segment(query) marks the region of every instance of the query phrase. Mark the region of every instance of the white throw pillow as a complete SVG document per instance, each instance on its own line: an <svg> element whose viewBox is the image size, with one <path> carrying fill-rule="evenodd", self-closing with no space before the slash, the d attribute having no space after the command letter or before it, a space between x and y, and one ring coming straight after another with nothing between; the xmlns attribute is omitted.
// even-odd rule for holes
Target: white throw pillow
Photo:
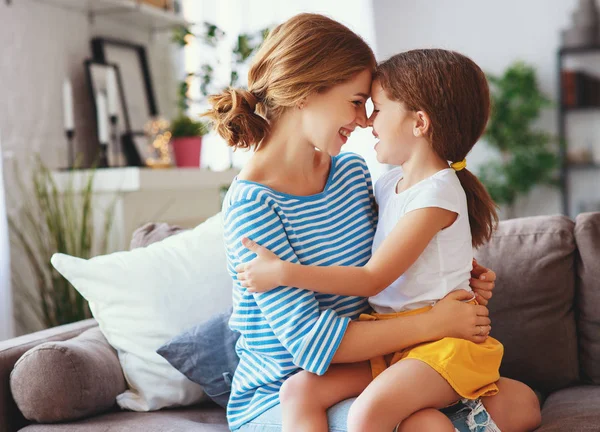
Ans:
<svg viewBox="0 0 600 432"><path fill-rule="evenodd" d="M193 230L184 232L143 248L101 256L86 260L62 254L52 256L52 264L89 302L91 310L107 340L117 351L129 389L116 399L121 408L137 411L149 411L166 407L190 405L203 399L204 394L200 386L190 381L155 352L159 347L188 328L204 321L232 305L232 282L227 271L221 214L217 214Z"/></svg>

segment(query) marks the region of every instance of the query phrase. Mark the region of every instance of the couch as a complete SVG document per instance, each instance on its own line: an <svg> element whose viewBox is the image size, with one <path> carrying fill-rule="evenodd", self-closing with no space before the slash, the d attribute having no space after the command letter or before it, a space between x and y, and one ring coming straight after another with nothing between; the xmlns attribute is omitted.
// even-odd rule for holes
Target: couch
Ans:
<svg viewBox="0 0 600 432"><path fill-rule="evenodd" d="M505 356L501 371L502 375L523 381L536 390L542 405L542 424L538 431L600 431L600 213L586 213L578 216L575 221L563 216L544 216L503 221L489 243L475 254L480 262L496 271L498 280L490 308L494 336L505 345ZM0 432L42 432L63 431L68 432L119 431L228 431L224 410L209 402L196 406L145 413L120 411L115 405L102 414L74 422L58 424L37 424L25 419L14 401L9 384L11 372L19 358L33 347L48 341L66 341L82 335L93 339L116 359L105 362L113 368L111 376L121 377L116 355L103 337L94 320L87 320L0 342ZM106 378L99 376L97 385L106 384ZM124 380L117 384L124 388Z"/></svg>

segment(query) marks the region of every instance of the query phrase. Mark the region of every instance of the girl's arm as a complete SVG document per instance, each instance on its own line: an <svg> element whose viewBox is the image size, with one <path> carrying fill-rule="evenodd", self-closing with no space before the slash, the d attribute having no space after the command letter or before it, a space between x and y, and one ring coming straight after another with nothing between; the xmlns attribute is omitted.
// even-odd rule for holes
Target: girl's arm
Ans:
<svg viewBox="0 0 600 432"><path fill-rule="evenodd" d="M237 268L238 278L242 281L242 285L255 292L264 292L279 286L293 286L323 293L366 297L375 295L383 290L404 273L419 257L436 234L443 229L451 225L456 220L457 214L448 210L436 207L428 207L411 211L402 217L364 267L338 266L308 266L282 261L269 251L246 239L243 244L257 254L257 258Z"/></svg>

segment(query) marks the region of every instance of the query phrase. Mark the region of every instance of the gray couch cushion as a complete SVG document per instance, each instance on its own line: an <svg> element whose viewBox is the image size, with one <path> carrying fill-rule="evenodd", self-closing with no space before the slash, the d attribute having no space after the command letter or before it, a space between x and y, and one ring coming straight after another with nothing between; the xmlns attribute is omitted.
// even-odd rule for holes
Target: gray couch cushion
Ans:
<svg viewBox="0 0 600 432"><path fill-rule="evenodd" d="M592 386L580 386L561 390L550 395L546 401L542 409L542 425L536 432L557 432L574 431L572 432L597 431L600 429L600 387Z"/></svg>
<svg viewBox="0 0 600 432"><path fill-rule="evenodd" d="M595 384L600 384L600 242L600 213L583 213L576 218L575 237L579 252L577 261L578 285L576 304L578 310L579 348L582 378Z"/></svg>
<svg viewBox="0 0 600 432"><path fill-rule="evenodd" d="M192 381L200 384L205 392L211 399L222 407L226 407L228 402L231 388L231 381L239 360L235 350L235 344L239 337L239 333L232 331L227 324L233 310L229 309L228 311L218 314L207 321L188 330L179 335L158 349L157 353L163 357L174 367Z"/></svg>
<svg viewBox="0 0 600 432"><path fill-rule="evenodd" d="M12 394L19 409L28 420L47 423L74 420L106 411L115 405L116 396L126 390L125 382L116 353L107 342L97 326L70 340L58 342L45 342L28 351L17 361L11 374L10 383Z"/></svg>
<svg viewBox="0 0 600 432"><path fill-rule="evenodd" d="M490 242L475 254L480 262L496 271L498 278L490 308L492 323L492 335L505 345L505 355L502 363L501 374L524 382L546 393L578 382L579 372L577 338L573 305L575 290L575 256L574 223L564 216L542 216L501 222L499 227Z"/></svg>
<svg viewBox="0 0 600 432"><path fill-rule="evenodd" d="M210 405L198 406L181 409L165 410L145 413L124 411L117 411L75 422L62 424L48 425L31 425L22 429L21 432L184 432L224 432L229 431L226 420L225 410L212 404Z"/></svg>

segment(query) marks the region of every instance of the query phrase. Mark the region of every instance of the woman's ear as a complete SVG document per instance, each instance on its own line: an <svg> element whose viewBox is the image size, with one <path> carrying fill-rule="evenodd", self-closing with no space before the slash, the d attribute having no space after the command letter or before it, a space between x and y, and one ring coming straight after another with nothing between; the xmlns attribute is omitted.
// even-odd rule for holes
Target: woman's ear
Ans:
<svg viewBox="0 0 600 432"><path fill-rule="evenodd" d="M431 125L430 119L427 113L423 111L415 111L415 123L413 129L413 133L415 137L423 137L428 136Z"/></svg>

